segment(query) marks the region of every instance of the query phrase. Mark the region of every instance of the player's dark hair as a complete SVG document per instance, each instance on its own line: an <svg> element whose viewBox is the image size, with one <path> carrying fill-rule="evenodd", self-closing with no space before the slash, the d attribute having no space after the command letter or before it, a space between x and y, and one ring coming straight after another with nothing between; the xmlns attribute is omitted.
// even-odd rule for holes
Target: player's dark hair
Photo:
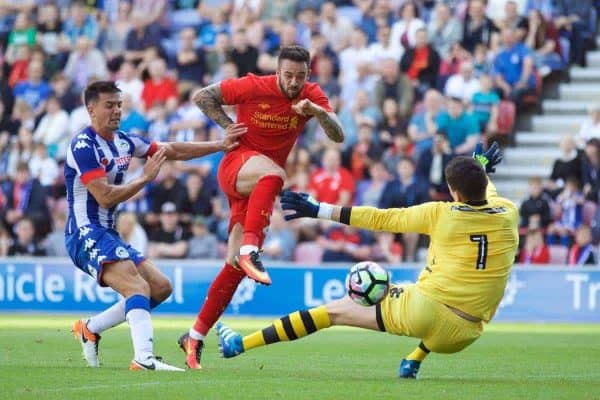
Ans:
<svg viewBox="0 0 600 400"><path fill-rule="evenodd" d="M310 67L310 55L307 49L299 45L292 45L286 46L281 48L280 53L278 57L278 63L284 60L290 60L296 62L301 62L306 63L307 67Z"/></svg>
<svg viewBox="0 0 600 400"><path fill-rule="evenodd" d="M98 100L101 93L117 93L121 92L114 81L97 81L90 84L85 88L84 93L84 102L86 106L93 102Z"/></svg>
<svg viewBox="0 0 600 400"><path fill-rule="evenodd" d="M467 156L455 156L448 164L445 169L445 174L447 182L451 189L460 193L464 197L464 202L478 202L486 199L486 192L488 181L485 171L479 162L471 157Z"/></svg>

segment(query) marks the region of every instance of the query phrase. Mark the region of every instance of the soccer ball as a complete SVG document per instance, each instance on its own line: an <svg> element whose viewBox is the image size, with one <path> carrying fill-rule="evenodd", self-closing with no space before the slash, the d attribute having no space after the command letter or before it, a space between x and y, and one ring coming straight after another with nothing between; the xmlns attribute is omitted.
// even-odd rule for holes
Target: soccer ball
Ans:
<svg viewBox="0 0 600 400"><path fill-rule="evenodd" d="M346 280L346 285L348 294L352 300L363 306L371 306L380 302L387 294L389 287L389 276L386 270L376 263L371 261L366 261L355 264L350 270Z"/></svg>

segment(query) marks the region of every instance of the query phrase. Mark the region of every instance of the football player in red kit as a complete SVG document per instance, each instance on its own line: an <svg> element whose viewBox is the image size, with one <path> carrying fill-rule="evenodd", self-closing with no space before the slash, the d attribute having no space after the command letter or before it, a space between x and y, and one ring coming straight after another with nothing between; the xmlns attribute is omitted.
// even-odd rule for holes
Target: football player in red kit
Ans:
<svg viewBox="0 0 600 400"><path fill-rule="evenodd" d="M328 137L335 142L342 142L344 137L341 125L319 84L307 82L310 75L310 56L308 51L300 45L283 47L280 51L276 75L258 76L251 74L238 79L229 79L206 87L195 93L194 100L200 109L217 124L227 131L244 128L248 131L239 138L240 145L237 149L226 154L219 165L218 174L219 185L227 196L231 207L227 259L224 266L210 286L204 303L192 328L179 339L179 344L186 353L186 363L190 369L200 369L200 358L205 336L227 307L238 285L245 276L265 285L271 284L271 280L260 259L259 253L270 218L276 197L282 188L285 177L284 164L297 138L310 118L315 117ZM233 122L223 109L222 105L236 105L237 122Z"/></svg>

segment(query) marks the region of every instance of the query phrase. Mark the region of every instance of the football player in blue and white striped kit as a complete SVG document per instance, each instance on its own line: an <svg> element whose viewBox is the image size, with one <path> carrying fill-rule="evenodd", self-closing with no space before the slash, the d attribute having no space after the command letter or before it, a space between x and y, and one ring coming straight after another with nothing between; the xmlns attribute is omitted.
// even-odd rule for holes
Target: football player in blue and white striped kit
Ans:
<svg viewBox="0 0 600 400"><path fill-rule="evenodd" d="M115 212L117 205L133 196L156 177L165 160L187 160L220 151L229 151L238 145L237 138L245 133L245 128L239 125L227 129L222 140L213 142L158 143L119 131L122 107L120 91L113 81L101 81L90 84L84 91L84 100L92 124L73 138L68 150L64 170L69 208L69 215L65 230L67 250L76 267L95 278L100 286L109 286L124 297L102 313L74 323L73 332L82 345L84 357L90 367L99 367L98 346L101 332L127 320L130 327L134 351L134 358L130 365L131 370L153 370L182 371L182 369L166 364L153 355L153 332L150 311L168 297L172 290L169 280L144 255L123 241L115 230ZM126 183L124 178L132 157L147 158L141 176Z"/></svg>

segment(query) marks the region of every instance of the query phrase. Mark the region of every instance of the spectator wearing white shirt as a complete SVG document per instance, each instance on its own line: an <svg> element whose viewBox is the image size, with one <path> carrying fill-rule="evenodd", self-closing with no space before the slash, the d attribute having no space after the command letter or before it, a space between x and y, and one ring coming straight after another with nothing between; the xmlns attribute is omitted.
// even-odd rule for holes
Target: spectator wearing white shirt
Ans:
<svg viewBox="0 0 600 400"><path fill-rule="evenodd" d="M372 72L372 63L366 60L362 60L357 65L357 73L350 79L345 80L345 82L342 86L341 95L342 107L353 108L356 102L357 92L362 91L368 93L370 102L374 102L374 92L379 77Z"/></svg>
<svg viewBox="0 0 600 400"><path fill-rule="evenodd" d="M101 51L94 47L94 42L86 37L82 36L77 39L76 48L70 55L64 70L65 75L71 78L76 88L83 89L90 83L92 78L99 79L108 79L108 70L106 64L106 60Z"/></svg>
<svg viewBox="0 0 600 400"><path fill-rule="evenodd" d="M34 133L34 141L43 143L48 149L48 154L53 158L57 160L61 160L65 159L67 146L69 141L68 126L69 118L67 112L61 109L59 100L53 95L47 100L46 111Z"/></svg>
<svg viewBox="0 0 600 400"><path fill-rule="evenodd" d="M444 92L447 97L456 97L461 98L466 105L470 104L474 94L480 90L480 82L474 75L473 70L474 70L472 61L466 61L461 63L459 73L451 76L446 83Z"/></svg>
<svg viewBox="0 0 600 400"><path fill-rule="evenodd" d="M369 58L370 54L367 44L367 38L365 34L361 29L356 28L352 31L351 38L351 43L349 47L342 51L339 55L341 74L341 84L343 85L355 79L358 74L358 65L362 62L370 62Z"/></svg>
<svg viewBox="0 0 600 400"><path fill-rule="evenodd" d="M84 105L80 105L80 106L74 109L69 115L68 128L69 136L72 138L88 125L91 125L91 120L88 111Z"/></svg>
<svg viewBox="0 0 600 400"><path fill-rule="evenodd" d="M53 158L49 157L46 145L42 143L37 143L34 148L34 152L29 162L29 169L32 177L37 178L42 186L47 187L54 185L59 174L59 170L57 162Z"/></svg>
<svg viewBox="0 0 600 400"><path fill-rule="evenodd" d="M585 143L589 140L593 138L600 138L600 103L595 103L589 107L588 111L589 113L589 117L585 119L581 125L578 136L579 136L579 141L581 145Z"/></svg>
<svg viewBox="0 0 600 400"><path fill-rule="evenodd" d="M135 66L129 61L124 61L121 65L118 73L118 77L116 84L122 92L124 94L129 94L132 100L135 105L141 107L141 96L144 85L137 73Z"/></svg>
<svg viewBox="0 0 600 400"><path fill-rule="evenodd" d="M379 27L377 31L377 41L369 45L370 59L375 65L379 65L380 62L386 59L392 59L399 62L404 52L404 48L400 46L393 46L391 40L391 28L385 25Z"/></svg>
<svg viewBox="0 0 600 400"><path fill-rule="evenodd" d="M195 137L195 132L206 127L206 126L209 121L202 111L198 108L192 100L193 91L191 91L183 95L185 100L177 109L173 120L170 124L170 128L174 135L174 140L180 142L193 141Z"/></svg>
<svg viewBox="0 0 600 400"><path fill-rule="evenodd" d="M146 233L139 223L135 214L131 212L121 212L117 218L116 229L124 241L143 254L146 254L148 247L148 238Z"/></svg>
<svg viewBox="0 0 600 400"><path fill-rule="evenodd" d="M321 6L320 15L321 22L320 31L324 37L328 39L329 45L337 52L339 52L348 46L348 34L353 28L352 21L347 17L338 15L336 5L332 2L326 2Z"/></svg>
<svg viewBox="0 0 600 400"><path fill-rule="evenodd" d="M498 24L506 17L506 3L511 2L516 4L519 15L524 15L526 7L528 0L488 0L487 4L486 13L487 17L491 19Z"/></svg>
<svg viewBox="0 0 600 400"><path fill-rule="evenodd" d="M447 4L443 3L438 3L435 10L434 18L432 18L428 25L428 36L432 46L440 55L444 59L448 59L453 45L462 39L462 32L463 28L461 22L456 18L452 16L451 10Z"/></svg>
<svg viewBox="0 0 600 400"><path fill-rule="evenodd" d="M418 9L415 3L407 0L402 6L399 11L400 19L393 24L391 34L391 42L393 46L402 47L406 49L416 46L416 32L420 29L425 27L424 22L419 18Z"/></svg>

